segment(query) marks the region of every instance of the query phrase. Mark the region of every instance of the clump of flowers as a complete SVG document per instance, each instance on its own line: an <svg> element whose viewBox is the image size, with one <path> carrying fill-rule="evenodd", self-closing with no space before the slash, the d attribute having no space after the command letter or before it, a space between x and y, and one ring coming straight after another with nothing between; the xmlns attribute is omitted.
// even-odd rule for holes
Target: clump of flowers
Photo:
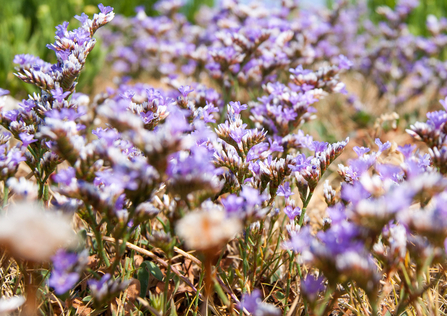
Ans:
<svg viewBox="0 0 447 316"><path fill-rule="evenodd" d="M17 77L41 90L19 103L18 108L0 112L0 123L8 132L0 136L0 180L3 184L3 200L0 221L0 245L5 252L0 273L18 277L4 280L11 302L0 302L0 311L19 309L23 301L16 293L25 295L24 315L63 313L170 315L190 314L319 315L351 312L360 315L375 315L385 309L394 316L413 310L427 315L440 305L431 299L434 290L444 283L447 240L446 111L428 112L427 121L414 123L406 132L429 147L417 150L415 144L394 144L382 136L360 141L353 134L327 143L305 132L308 123L316 119L322 99L330 102L331 95L348 93L343 76L347 70L374 74L372 81L386 77L380 62L387 63L385 44L371 63L359 64L374 53L353 51L343 56L342 38L365 40L369 35L353 33L335 26L353 23L350 13L362 10L338 2L330 15L302 12L294 3L284 1L279 8L270 10L259 4L244 4L231 0L213 9L194 26L180 13L181 1L165 0L157 3L158 17L148 17L140 7L135 18L114 20L115 31L107 31L108 44L119 43L111 55L116 71L137 76L140 72L160 79L160 88L124 77L93 98L76 91L77 81L95 43L94 32L114 19L114 9L100 4L98 14L76 16L82 26L70 32L66 22L56 28L55 42L48 47L56 52L57 63L53 65L31 55L17 55ZM394 10L380 9L395 29L379 26L392 44L402 35L405 18L416 4L401 0ZM416 68L420 60L414 56L402 56L399 60ZM389 101L392 107L409 99L412 94ZM400 75L389 82L399 95ZM443 29L431 19L431 29L438 34ZM321 206L321 218L316 216L317 206ZM413 78L413 68L408 67L408 76ZM339 159L338 173L333 163ZM0 99L8 92L0 90Z"/></svg>

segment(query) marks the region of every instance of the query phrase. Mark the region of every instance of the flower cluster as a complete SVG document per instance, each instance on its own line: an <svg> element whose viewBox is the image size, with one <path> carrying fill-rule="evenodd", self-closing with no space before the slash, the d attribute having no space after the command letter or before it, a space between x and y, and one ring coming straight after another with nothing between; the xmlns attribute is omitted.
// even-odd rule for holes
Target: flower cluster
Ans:
<svg viewBox="0 0 447 316"><path fill-rule="evenodd" d="M377 314L386 306L399 316L411 307L423 314L421 304L431 298L418 300L444 280L447 239L447 139L447 111L428 112L427 121L414 123L406 132L429 147L426 154L412 143L399 146L386 135L361 138L354 132L338 140L322 132L318 137L309 126L321 104L334 102L330 95L347 94L344 71L360 72L376 83L392 108L423 92L420 83L423 66L432 67L438 62L417 56L441 52L446 21L429 18L432 40L408 35L405 20L417 4L412 1L400 1L394 9L378 9L388 22L360 27L364 7L339 1L330 13L302 11L291 1L282 1L279 8L228 0L198 16L197 24L190 24L181 12L182 0L161 0L155 7L160 14L150 18L140 6L134 18L117 17L103 36L112 51L110 58L116 71L136 78L122 77L93 98L76 91L77 80L95 43L94 32L114 18L113 8L100 5L98 14L76 16L82 26L69 32L67 22L57 27L55 43L47 46L56 52L57 63L53 65L31 55L17 55L17 77L41 90L13 108L0 112L0 124L9 132L0 136L0 180L3 184L3 201L0 219L0 245L5 251L3 273L26 273L14 281L4 280L17 292L18 287L28 297L22 312L33 315L39 299L42 313L50 314L54 308L77 313L144 314L160 315L198 313L269 315L291 314L324 315L335 313ZM145 74L159 79L159 85L144 83ZM359 49L365 42L377 48ZM8 92L0 88L0 103ZM332 164L339 159L338 169ZM447 99L440 102L447 108Z"/></svg>

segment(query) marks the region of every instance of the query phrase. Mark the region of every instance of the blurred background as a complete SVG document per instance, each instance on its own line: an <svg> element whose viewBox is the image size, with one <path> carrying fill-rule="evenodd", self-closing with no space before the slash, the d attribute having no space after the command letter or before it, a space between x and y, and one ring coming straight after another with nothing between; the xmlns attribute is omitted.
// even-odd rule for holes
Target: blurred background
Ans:
<svg viewBox="0 0 447 316"><path fill-rule="evenodd" d="M128 16L135 15L135 6L144 6L148 15L156 14L152 7L156 0L69 0L62 1L58 0L0 0L0 87L9 90L13 96L20 92L30 93L33 91L31 85L24 84L13 75L14 70L13 59L16 54L33 54L47 61L54 63L55 59L54 52L46 48L46 44L54 42L55 26L65 21L70 21L69 30L79 26L78 21L72 17L84 12L90 16L98 11L97 5L102 2L106 5L114 7L116 13ZM410 30L417 35L423 35L427 33L425 23L427 14L433 14L439 17L447 15L447 0L421 0L419 6L409 18ZM104 64L107 51L98 49L94 49L87 62L88 64L79 80L78 91L91 92L93 80ZM218 4L219 0L188 0L186 5L183 9L189 20L193 21L194 17L201 5L213 6ZM375 11L378 6L386 5L391 7L395 6L396 0L369 0L368 4L372 21L378 22L379 18ZM298 2L304 6L333 6L333 0L302 0ZM280 0L264 0L274 6Z"/></svg>

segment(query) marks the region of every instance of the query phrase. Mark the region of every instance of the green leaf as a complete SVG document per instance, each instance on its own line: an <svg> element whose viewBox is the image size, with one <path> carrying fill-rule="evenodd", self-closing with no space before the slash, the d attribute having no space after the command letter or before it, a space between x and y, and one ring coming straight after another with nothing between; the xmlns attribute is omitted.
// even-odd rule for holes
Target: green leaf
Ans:
<svg viewBox="0 0 447 316"><path fill-rule="evenodd" d="M163 279L163 275L161 271L157 265L153 262L145 261L147 262L146 266L147 265L149 271L157 280L162 281Z"/></svg>
<svg viewBox="0 0 447 316"><path fill-rule="evenodd" d="M281 292L279 291L274 294L276 298L280 301L284 301L284 304L286 304L286 298L284 294Z"/></svg>
<svg viewBox="0 0 447 316"><path fill-rule="evenodd" d="M143 263L139 268L137 272L137 279L139 280L140 284L140 297L144 298L146 295L148 288L149 282L149 278L150 274L143 262Z"/></svg>
<svg viewBox="0 0 447 316"><path fill-rule="evenodd" d="M174 303L174 300L171 300L171 311L170 316L178 316L178 314L176 312L176 307Z"/></svg>
<svg viewBox="0 0 447 316"><path fill-rule="evenodd" d="M141 289L140 294L140 295L143 299L146 295L148 288L149 284L149 280L151 273L158 281L163 281L163 275L161 271L157 265L154 262L150 261L144 261L140 266L138 270L137 271L137 278L140 282Z"/></svg>

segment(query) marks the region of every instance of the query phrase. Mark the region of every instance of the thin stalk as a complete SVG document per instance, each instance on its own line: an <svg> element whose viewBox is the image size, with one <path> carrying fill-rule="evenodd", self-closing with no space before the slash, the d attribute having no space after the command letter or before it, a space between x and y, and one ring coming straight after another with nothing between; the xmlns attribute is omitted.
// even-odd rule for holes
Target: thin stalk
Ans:
<svg viewBox="0 0 447 316"><path fill-rule="evenodd" d="M170 279L171 267L172 262L170 261L172 260L170 256L168 259L168 265L165 280L164 290L163 303L163 315L166 315L168 307L168 292Z"/></svg>
<svg viewBox="0 0 447 316"><path fill-rule="evenodd" d="M203 269L200 275L199 281L195 298L194 299L194 309L193 316L197 316L198 309L199 297L200 289L201 289L204 278L204 274Z"/></svg>
<svg viewBox="0 0 447 316"><path fill-rule="evenodd" d="M300 227L303 225L304 218L305 216L307 207L313 195L313 191L311 191L308 195L304 203L303 202L303 206L300 218L299 219L299 223L298 223Z"/></svg>
<svg viewBox="0 0 447 316"><path fill-rule="evenodd" d="M4 185L3 198L3 209L7 206L8 202L9 188L6 183L6 181L4 181Z"/></svg>
<svg viewBox="0 0 447 316"><path fill-rule="evenodd" d="M262 233L264 226L264 221L261 221L258 236L254 250L253 257L254 264L253 269L253 274L251 275L250 286L250 290L252 291L254 287L255 283L256 277L257 264L258 258L257 258L260 246L261 239L262 237Z"/></svg>
<svg viewBox="0 0 447 316"><path fill-rule="evenodd" d="M293 264L293 252L288 250L289 258L289 269L287 275L287 283L286 292L284 300L284 306L285 304L284 311L284 316L286 316L288 311L288 304L290 289L292 276Z"/></svg>
<svg viewBox="0 0 447 316"><path fill-rule="evenodd" d="M248 238L250 230L249 226L248 226L245 231L244 241L243 246L242 256L243 262L243 282L242 286L243 290L243 294L247 293L247 289L246 287L247 283L248 265L248 260L247 256L248 250Z"/></svg>
<svg viewBox="0 0 447 316"><path fill-rule="evenodd" d="M97 225L96 221L96 217L91 208L90 205L86 204L87 213L89 216L90 222L91 220L93 230L97 244L97 250L100 256L100 260L105 261L103 262L107 265L105 266L110 266L110 263L108 258L105 252L102 236L98 226Z"/></svg>

